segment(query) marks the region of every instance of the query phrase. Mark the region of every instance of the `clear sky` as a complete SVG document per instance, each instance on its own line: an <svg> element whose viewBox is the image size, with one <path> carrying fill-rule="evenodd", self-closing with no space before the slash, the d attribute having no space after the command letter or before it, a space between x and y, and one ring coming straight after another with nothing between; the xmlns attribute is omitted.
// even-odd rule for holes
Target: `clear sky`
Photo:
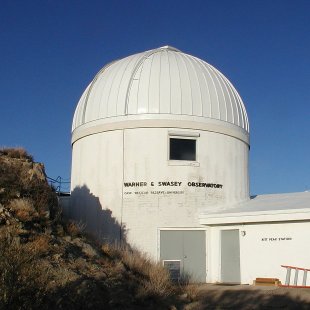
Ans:
<svg viewBox="0 0 310 310"><path fill-rule="evenodd" d="M108 62L142 51L166 45L171 45L185 52L203 59L217 68L229 78L242 97L249 115L251 134L250 169L252 194L289 192L310 190L310 0L214 0L190 1L104 0L100 1L84 0L0 0L0 146L24 146L39 161L45 164L48 176L55 178L59 175L65 178L70 178L71 154L71 124L76 104L87 85L98 71Z"/></svg>

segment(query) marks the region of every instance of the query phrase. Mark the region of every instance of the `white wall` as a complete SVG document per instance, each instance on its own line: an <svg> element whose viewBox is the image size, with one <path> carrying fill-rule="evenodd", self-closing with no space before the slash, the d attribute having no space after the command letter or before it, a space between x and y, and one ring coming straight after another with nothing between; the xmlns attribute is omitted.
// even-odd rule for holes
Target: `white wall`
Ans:
<svg viewBox="0 0 310 310"><path fill-rule="evenodd" d="M122 195L123 165L123 155L122 150L123 132L119 130L89 136L83 139L78 140L74 143L72 153L71 197L71 217L75 218L84 222L88 225L87 229L101 239L106 239L111 241L118 240L120 236L121 225Z"/></svg>
<svg viewBox="0 0 310 310"><path fill-rule="evenodd" d="M240 229L240 252L241 282L245 284L252 284L254 280L258 277L279 278L283 284L285 283L286 271L281 265L288 265L306 268L310 268L310 222L298 222L300 223L259 224L213 227L208 229L208 244L209 262L208 266L209 272L207 279L208 282L220 282L221 267L220 264L221 260L220 253L220 231L224 229ZM301 285L303 273L299 272L299 283ZM293 285L294 275L292 272L291 281ZM245 236L241 236L241 231L245 231ZM310 276L307 284L310 285Z"/></svg>
<svg viewBox="0 0 310 310"><path fill-rule="evenodd" d="M136 190L149 192L144 195L129 194L124 195L123 220L129 230L130 242L137 244L140 248L156 257L157 227L199 227L198 216L200 207L209 206L210 211L222 208L230 203L246 199L248 195L247 156L248 152L247 145L239 140L227 136L209 132L200 131L200 136L197 141L198 162L200 166L192 166L173 163L168 161L168 131L187 131L178 129L134 129L125 131L125 158L124 181L145 181L149 185ZM189 187L187 182L206 182L223 184L223 189L212 189ZM158 181L177 181L182 182L181 186L164 187L156 186ZM183 194L151 194L152 191L168 191L170 190L183 191ZM154 180L155 187L149 186ZM186 132L195 132L191 130Z"/></svg>
<svg viewBox="0 0 310 310"><path fill-rule="evenodd" d="M93 227L93 231L101 230L99 218L107 214L111 216L111 222L115 229L117 224L123 225L126 232L127 241L156 258L157 254L157 227L200 227L198 220L199 209L203 207L213 211L230 207L235 203L249 199L248 159L248 148L247 144L235 138L222 134L205 131L188 130L173 128L139 128L105 132L88 136L78 140L73 145L72 174L71 187L73 204L77 214L82 214ZM195 132L201 134L197 139L197 163L172 162L168 160L169 130L177 132ZM221 184L222 188L189 187L187 182L201 182ZM76 187L86 186L89 191L89 202L77 194ZM180 186L159 186L158 181L182 182ZM123 182L141 182L147 186L124 187ZM111 210L100 215L98 201L102 210ZM112 229L100 231L102 234ZM168 193L174 191L178 193Z"/></svg>

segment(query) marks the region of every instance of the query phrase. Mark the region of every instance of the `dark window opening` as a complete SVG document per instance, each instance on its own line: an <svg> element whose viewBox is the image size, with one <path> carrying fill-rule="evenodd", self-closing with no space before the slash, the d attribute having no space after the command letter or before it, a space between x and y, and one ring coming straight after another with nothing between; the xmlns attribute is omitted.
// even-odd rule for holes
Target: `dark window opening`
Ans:
<svg viewBox="0 0 310 310"><path fill-rule="evenodd" d="M194 139L186 139L170 138L170 155L169 159L172 160L182 160L195 161L196 159L196 140Z"/></svg>

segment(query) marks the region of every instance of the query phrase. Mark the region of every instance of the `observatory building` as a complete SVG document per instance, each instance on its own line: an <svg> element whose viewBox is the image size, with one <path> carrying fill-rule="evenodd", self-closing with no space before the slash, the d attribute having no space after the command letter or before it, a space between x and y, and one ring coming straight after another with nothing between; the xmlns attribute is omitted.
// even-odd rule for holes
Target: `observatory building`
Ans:
<svg viewBox="0 0 310 310"><path fill-rule="evenodd" d="M123 242L135 247L167 266L175 278L183 274L190 274L197 281L250 283L257 277L272 277L285 278L285 271L280 264L303 264L310 261L310 248L297 238L303 232L310 238L309 222L310 218L309 193L278 195L267 195L250 200L248 163L249 147L249 124L245 107L237 91L227 78L214 67L202 60L169 46L140 53L109 63L101 69L85 90L76 108L72 128L72 165L70 215L86 223L87 229L101 239L110 242ZM281 260L278 254L279 249L287 255L289 245L301 251L308 249L308 256L296 260L296 255L288 255L288 260Z"/></svg>

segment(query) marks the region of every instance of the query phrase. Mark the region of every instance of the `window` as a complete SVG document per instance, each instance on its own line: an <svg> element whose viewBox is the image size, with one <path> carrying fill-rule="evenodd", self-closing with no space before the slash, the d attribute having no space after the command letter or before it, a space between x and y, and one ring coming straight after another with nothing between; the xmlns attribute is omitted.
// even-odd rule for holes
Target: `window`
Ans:
<svg viewBox="0 0 310 310"><path fill-rule="evenodd" d="M188 139L171 137L169 140L170 140L170 144L169 159L173 160L196 161L196 139Z"/></svg>

